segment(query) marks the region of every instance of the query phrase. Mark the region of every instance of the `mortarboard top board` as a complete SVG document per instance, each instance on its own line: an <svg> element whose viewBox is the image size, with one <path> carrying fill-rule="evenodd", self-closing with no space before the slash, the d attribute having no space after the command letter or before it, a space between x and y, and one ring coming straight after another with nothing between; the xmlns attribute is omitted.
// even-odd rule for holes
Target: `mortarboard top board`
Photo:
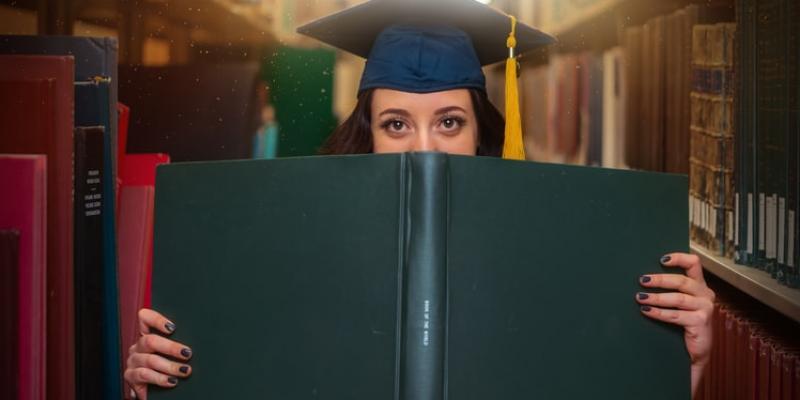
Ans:
<svg viewBox="0 0 800 400"><path fill-rule="evenodd" d="M297 32L367 59L377 36L386 28L392 25L407 23L454 27L466 33L471 39L481 65L493 64L507 59L509 54L506 42L510 28L509 16L474 0L371 0L311 22L298 28ZM516 53L520 54L545 45L556 43L554 38L534 28L521 23L516 26Z"/></svg>

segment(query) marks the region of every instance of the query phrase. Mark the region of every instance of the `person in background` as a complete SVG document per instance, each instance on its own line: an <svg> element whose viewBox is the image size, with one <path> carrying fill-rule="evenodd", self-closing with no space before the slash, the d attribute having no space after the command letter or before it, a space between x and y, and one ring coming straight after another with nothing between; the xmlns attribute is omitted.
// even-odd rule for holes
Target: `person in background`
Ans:
<svg viewBox="0 0 800 400"><path fill-rule="evenodd" d="M254 137L253 146L253 159L272 159L276 158L278 154L279 134L279 129L277 121L275 119L275 111L274 106L270 104L266 104L262 109L261 116L262 124L258 131Z"/></svg>
<svg viewBox="0 0 800 400"><path fill-rule="evenodd" d="M332 134L323 148L325 154L387 153L417 151L431 151L455 154L499 157L505 153L516 153L509 145L522 147L520 132L514 132L513 112L507 111L508 123L488 99L481 67L508 58L508 47L520 53L553 42L549 36L523 24L515 25L515 21L472 0L448 0L451 18L442 17L431 21L427 11L436 6L414 1L391 9L388 17L363 18L373 10L393 3L386 0L373 0L310 24L299 30L327 43L367 58L354 111ZM640 313L646 317L683 327L686 348L691 360L692 393L696 390L709 360L712 341L711 328L715 294L706 284L698 256L676 252L664 255L660 260L662 265L682 270L686 274L651 274L640 278L642 292L630 294L640 303ZM173 387L191 374L191 348L166 338L177 328L174 323L154 310L143 309L138 312L142 337L130 347L125 379L139 398L145 398L147 385ZM472 12L481 24L468 20ZM507 78L516 73L512 66L507 72Z"/></svg>

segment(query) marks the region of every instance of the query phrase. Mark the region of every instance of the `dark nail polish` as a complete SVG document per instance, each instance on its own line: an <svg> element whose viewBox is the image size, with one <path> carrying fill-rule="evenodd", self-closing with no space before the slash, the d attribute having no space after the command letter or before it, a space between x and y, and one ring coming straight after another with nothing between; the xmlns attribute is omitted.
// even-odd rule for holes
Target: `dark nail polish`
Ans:
<svg viewBox="0 0 800 400"><path fill-rule="evenodd" d="M177 384L178 382L177 378L173 377L169 377L168 380L169 383L173 385Z"/></svg>
<svg viewBox="0 0 800 400"><path fill-rule="evenodd" d="M643 283L647 283L651 281L651 277L649 276L642 276L640 279L641 282Z"/></svg>
<svg viewBox="0 0 800 400"><path fill-rule="evenodd" d="M192 353L192 351L188 348L183 348L180 353L181 353L181 355L187 358L191 357Z"/></svg>
<svg viewBox="0 0 800 400"><path fill-rule="evenodd" d="M671 256L667 255L665 256L663 256L660 260L661 264L665 264L671 261Z"/></svg>
<svg viewBox="0 0 800 400"><path fill-rule="evenodd" d="M651 311L651 307L649 306L642 306L641 309L643 312L647 312Z"/></svg>
<svg viewBox="0 0 800 400"><path fill-rule="evenodd" d="M184 365L179 368L179 371L184 374L188 373L189 367Z"/></svg>
<svg viewBox="0 0 800 400"><path fill-rule="evenodd" d="M649 298L649 295L646 293L638 293L638 298L641 300L645 300Z"/></svg>
<svg viewBox="0 0 800 400"><path fill-rule="evenodd" d="M174 332L176 328L175 324L171 322L167 322L165 325L165 329L170 333Z"/></svg>

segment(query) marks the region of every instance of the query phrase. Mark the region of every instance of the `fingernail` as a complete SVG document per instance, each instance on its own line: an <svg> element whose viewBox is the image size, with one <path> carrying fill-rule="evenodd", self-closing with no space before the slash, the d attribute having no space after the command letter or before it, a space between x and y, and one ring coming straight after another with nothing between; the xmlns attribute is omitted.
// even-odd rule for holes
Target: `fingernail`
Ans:
<svg viewBox="0 0 800 400"><path fill-rule="evenodd" d="M171 333L175 331L176 327L174 323L170 322L167 322L165 325L165 329L169 332Z"/></svg>
<svg viewBox="0 0 800 400"><path fill-rule="evenodd" d="M667 255L666 255L662 257L661 258L660 260L661 264L665 264L671 261L671 256Z"/></svg>
<svg viewBox="0 0 800 400"><path fill-rule="evenodd" d="M651 311L651 307L649 306L642 306L641 309L643 312L647 312Z"/></svg>
<svg viewBox="0 0 800 400"><path fill-rule="evenodd" d="M651 281L651 277L649 276L643 276L640 278L640 282L645 283L647 283Z"/></svg>
<svg viewBox="0 0 800 400"><path fill-rule="evenodd" d="M169 383L173 385L177 384L178 382L177 378L173 377L169 377L168 380Z"/></svg>
<svg viewBox="0 0 800 400"><path fill-rule="evenodd" d="M180 353L181 353L181 355L187 358L191 357L192 353L192 351L188 348L183 348Z"/></svg>
<svg viewBox="0 0 800 400"><path fill-rule="evenodd" d="M640 293L642 292L638 293L638 298L641 300L645 300L649 298L649 295L646 293Z"/></svg>
<svg viewBox="0 0 800 400"><path fill-rule="evenodd" d="M179 368L179 371L184 374L188 373L189 367L184 365Z"/></svg>

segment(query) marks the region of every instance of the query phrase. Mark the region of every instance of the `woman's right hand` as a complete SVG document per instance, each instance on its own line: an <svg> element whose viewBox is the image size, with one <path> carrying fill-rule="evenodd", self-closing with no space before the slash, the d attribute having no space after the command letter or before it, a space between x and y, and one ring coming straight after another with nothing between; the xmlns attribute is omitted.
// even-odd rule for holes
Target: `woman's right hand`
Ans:
<svg viewBox="0 0 800 400"><path fill-rule="evenodd" d="M175 331L176 325L157 312L149 309L142 309L138 312L140 335L139 340L130 347L124 377L138 399L146 400L148 383L168 388L174 387L178 382L178 377L183 378L187 377L192 373L191 368L188 364L170 360L188 361L192 355L191 348L152 332L159 332L168 336Z"/></svg>

